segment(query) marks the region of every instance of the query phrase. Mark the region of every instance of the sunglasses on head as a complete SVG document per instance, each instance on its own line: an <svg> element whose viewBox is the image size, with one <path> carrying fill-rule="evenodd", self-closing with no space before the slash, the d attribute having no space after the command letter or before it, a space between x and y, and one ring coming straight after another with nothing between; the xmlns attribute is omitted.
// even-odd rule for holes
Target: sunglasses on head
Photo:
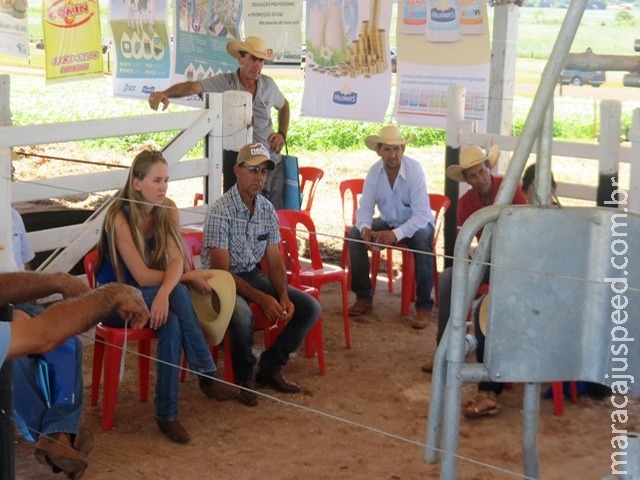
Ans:
<svg viewBox="0 0 640 480"><path fill-rule="evenodd" d="M268 172L268 169L264 167L248 165L247 164L243 164L240 166L246 168L249 172L255 175L260 173L261 174L266 176Z"/></svg>

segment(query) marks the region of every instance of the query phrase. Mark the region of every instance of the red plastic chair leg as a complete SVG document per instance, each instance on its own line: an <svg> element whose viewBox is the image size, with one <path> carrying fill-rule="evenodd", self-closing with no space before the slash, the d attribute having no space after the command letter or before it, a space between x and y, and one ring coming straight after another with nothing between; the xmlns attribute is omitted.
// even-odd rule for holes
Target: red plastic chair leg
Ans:
<svg viewBox="0 0 640 480"><path fill-rule="evenodd" d="M554 414L557 416L562 416L564 412L563 397L563 383L560 381L556 382L551 382L552 393L554 404Z"/></svg>
<svg viewBox="0 0 640 480"><path fill-rule="evenodd" d="M574 381L570 381L570 398L572 403L577 403L578 401L578 396L577 383Z"/></svg>
<svg viewBox="0 0 640 480"><path fill-rule="evenodd" d="M342 298L343 320L345 338L345 342L346 348L351 348L350 329L348 310L348 292L346 279L341 281Z"/></svg>
<svg viewBox="0 0 640 480"><path fill-rule="evenodd" d="M122 344L117 345L109 344L105 346L104 355L103 395L102 416L102 429L106 431L112 429L114 421L119 379L118 379L120 368L121 357L123 353L122 348Z"/></svg>
<svg viewBox="0 0 640 480"><path fill-rule="evenodd" d="M91 393L91 405L96 406L98 402L104 355L105 341L102 337L96 334L95 338L93 359Z"/></svg>
<svg viewBox="0 0 640 480"><path fill-rule="evenodd" d="M390 248L386 248L386 264L388 284L388 292L392 294L394 290L393 266L393 250Z"/></svg>
<svg viewBox="0 0 640 480"><path fill-rule="evenodd" d="M402 250L402 262L403 268L402 275L401 298L401 315L405 316L409 314L412 300L415 299L415 268L414 264L413 253Z"/></svg>
<svg viewBox="0 0 640 480"><path fill-rule="evenodd" d="M140 399L141 402L145 402L148 400L149 382L150 360L151 344L150 340L140 340L138 343L138 351L139 377Z"/></svg>
<svg viewBox="0 0 640 480"><path fill-rule="evenodd" d="M372 293L376 294L375 293L377 282L377 276L379 269L380 257L380 253L381 252L377 251L372 252L370 263L371 265L371 285Z"/></svg>

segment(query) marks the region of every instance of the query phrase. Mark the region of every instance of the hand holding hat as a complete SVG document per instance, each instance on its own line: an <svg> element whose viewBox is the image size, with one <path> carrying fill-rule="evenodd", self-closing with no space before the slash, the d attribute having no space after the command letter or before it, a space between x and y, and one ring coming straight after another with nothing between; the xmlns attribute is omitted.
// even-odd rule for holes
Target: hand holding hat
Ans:
<svg viewBox="0 0 640 480"><path fill-rule="evenodd" d="M193 286L189 286L193 306L203 331L206 340L209 345L217 345L221 343L232 315L235 306L236 296L236 289L235 282L232 275L228 271L222 270L205 270L206 274L212 274L206 280L212 291L209 293L203 293L196 290Z"/></svg>

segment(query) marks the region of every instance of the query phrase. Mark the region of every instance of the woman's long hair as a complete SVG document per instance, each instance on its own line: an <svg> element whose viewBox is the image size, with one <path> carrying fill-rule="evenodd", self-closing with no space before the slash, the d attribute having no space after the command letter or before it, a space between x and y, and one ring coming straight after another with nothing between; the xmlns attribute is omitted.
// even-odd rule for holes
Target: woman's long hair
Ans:
<svg viewBox="0 0 640 480"><path fill-rule="evenodd" d="M126 184L115 196L112 204L106 214L103 227L104 231L99 243L100 260L107 253L111 260L116 278L120 282L124 281L122 266L116 247L115 219L119 212L124 212L137 250L149 268L165 271L168 265L167 247L169 239L173 239L178 247L186 270L187 264L181 236L172 219L172 213L166 200L162 206L154 206L150 213L152 221L155 244L153 251L149 251L146 240L140 227L143 219L145 202L140 193L134 187L134 179L143 180L153 166L159 163L168 164L160 151L147 149L140 152L132 162ZM105 234L108 241L108 252L105 252Z"/></svg>

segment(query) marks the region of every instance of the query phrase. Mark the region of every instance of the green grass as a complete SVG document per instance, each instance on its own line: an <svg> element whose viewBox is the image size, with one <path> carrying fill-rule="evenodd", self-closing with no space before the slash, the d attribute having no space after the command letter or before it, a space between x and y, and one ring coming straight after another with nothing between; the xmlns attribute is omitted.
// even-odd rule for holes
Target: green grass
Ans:
<svg viewBox="0 0 640 480"><path fill-rule="evenodd" d="M112 98L111 77L101 79L42 87L42 78L20 77L20 81L12 83L11 106L14 124L21 125L143 114L150 113L146 101ZM288 136L291 149L312 151L360 150L362 137L379 131L380 124L304 117L299 117L304 81L301 71L291 70L266 69L265 73L273 76L290 102L293 116ZM516 83L537 83L566 11L561 9L521 8L518 32L518 55ZM572 52L584 51L589 45L596 53L611 54L632 54L634 40L638 34L637 27L616 25L616 9L612 8L605 11L586 10ZM592 100L563 98L557 101L555 112L555 134L557 139L592 141L597 134L597 111ZM443 145L445 141L444 129L405 127L416 135L415 146ZM514 136L520 133L531 104L531 98L517 98L514 102ZM90 142L96 146L122 150L147 139L138 136L121 139L103 139ZM41 6L32 3L30 10L30 34L33 41L41 37ZM630 126L633 105L623 107L623 130ZM33 48L31 62L35 65L44 64L43 51ZM171 133L149 135L150 139L161 145L165 144ZM109 32L107 8L101 7L102 32ZM608 84L621 87L621 75L609 75ZM74 108L60 108L59 98L69 99ZM383 123L391 122L390 108ZM104 68L113 72L113 62ZM395 9L391 32L395 31ZM592 39L598 39L597 45L591 43ZM395 36L391 35L391 43L395 43ZM392 98L396 86L392 85ZM108 59L115 55L109 52Z"/></svg>

